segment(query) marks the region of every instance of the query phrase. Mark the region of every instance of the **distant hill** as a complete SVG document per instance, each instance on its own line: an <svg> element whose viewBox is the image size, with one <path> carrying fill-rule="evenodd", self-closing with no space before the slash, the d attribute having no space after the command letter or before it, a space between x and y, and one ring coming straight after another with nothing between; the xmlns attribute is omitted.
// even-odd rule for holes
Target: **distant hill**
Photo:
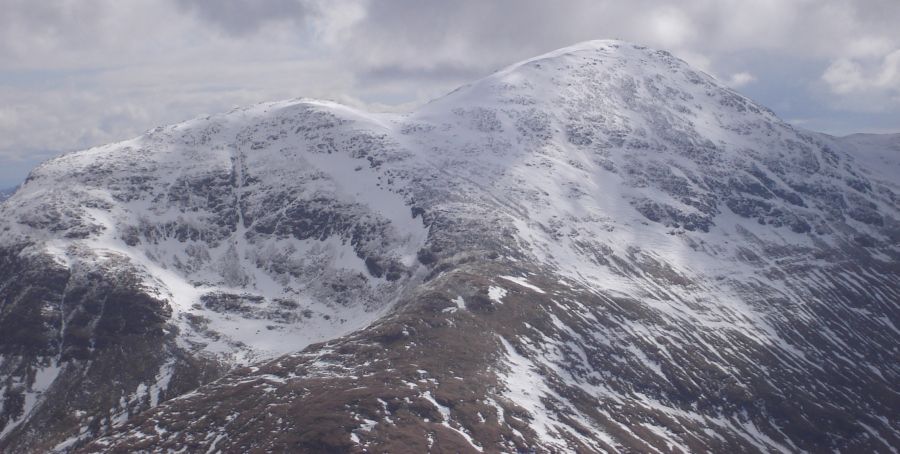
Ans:
<svg viewBox="0 0 900 454"><path fill-rule="evenodd" d="M2 202L12 196L16 189L15 187L10 187L12 188L8 188L0 189L0 202Z"/></svg>

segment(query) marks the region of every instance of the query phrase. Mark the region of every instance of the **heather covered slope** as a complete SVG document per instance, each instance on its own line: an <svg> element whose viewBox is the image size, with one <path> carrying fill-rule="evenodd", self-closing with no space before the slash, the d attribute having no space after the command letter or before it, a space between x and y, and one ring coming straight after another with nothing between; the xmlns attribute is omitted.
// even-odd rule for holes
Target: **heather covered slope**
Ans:
<svg viewBox="0 0 900 454"><path fill-rule="evenodd" d="M422 452L428 450L505 452L519 448L566 451L885 451L899 443L898 420L898 206L896 177L864 156L899 162L879 141L840 139L796 130L765 109L666 53L616 41L597 41L566 48L507 68L404 115L369 114L331 103L304 100L267 104L160 129L128 142L64 156L37 168L25 186L3 208L2 242L12 270L52 268L59 275L40 279L40 287L4 285L0 324L30 319L41 335L3 339L8 388L25 397L27 412L12 413L0 443L21 450L47 411L64 411L43 398L48 389L87 379L65 375L134 341L149 342L145 371L117 386L118 397L88 406L59 429L58 449L77 448L85 452L144 449ZM94 308L111 290L75 293L85 276L131 283L127 297ZM174 399L193 384L209 381L231 368L222 378ZM23 281L23 271L4 271L7 282Z"/></svg>

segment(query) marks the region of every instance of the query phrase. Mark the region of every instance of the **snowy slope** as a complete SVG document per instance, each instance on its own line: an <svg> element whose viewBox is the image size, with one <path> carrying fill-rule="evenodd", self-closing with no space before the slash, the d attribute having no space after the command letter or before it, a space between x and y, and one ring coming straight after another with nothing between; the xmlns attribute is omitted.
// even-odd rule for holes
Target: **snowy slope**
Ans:
<svg viewBox="0 0 900 454"><path fill-rule="evenodd" d="M162 347L231 367L289 352L360 329L383 314L408 283L416 281L416 254L428 233L420 219L414 218L402 195L383 189L376 163L367 159L383 145L381 120L315 100L269 104L155 130L133 140L65 155L37 167L15 197L2 207L0 239L11 262L3 277L12 280L21 278L18 261L49 262L66 276L43 302L21 301L22 312L43 306L32 316L46 342L26 354L34 364L61 364L72 357L88 359L96 352L96 328L129 323L106 320L106 312L74 303L67 293L80 276L98 268L112 280L137 280L137 291L154 299L153 317L164 319ZM308 143L320 138L317 128L327 128L331 147L341 147L340 154ZM29 419L29 407L13 410L5 431ZM6 367L28 376L19 356L9 356ZM8 340L14 351L31 343L24 335ZM38 392L23 377L16 392ZM8 305L6 322L14 324L16 310ZM123 398L128 401L143 388L137 384ZM128 326L116 329L114 335L134 334Z"/></svg>
<svg viewBox="0 0 900 454"><path fill-rule="evenodd" d="M83 430L91 416L72 424L59 449L81 446L102 433L112 434L84 447L85 452L143 447L322 451L428 449L495 452L530 448L566 451L819 451L827 449L889 451L900 439L896 424L898 309L898 175L892 137L833 137L793 129L769 111L667 53L617 41L591 41L521 62L406 114L370 114L332 103L308 100L269 103L151 131L134 140L66 155L43 164L0 210L0 241L9 256L27 263L51 263L70 283L84 269L131 275L161 324L157 372L169 358L204 358L233 372L180 398L135 407L138 417L100 423L101 429ZM69 328L65 308L70 285L48 285L44 316L51 348L6 354L4 361L17 364L30 353L39 364L65 364ZM111 413L118 412L166 374L147 371L151 379L137 379ZM77 327L99 336L103 314ZM76 357L104 354L93 339ZM37 395L40 385L21 379L23 395ZM10 420L24 429L28 411Z"/></svg>
<svg viewBox="0 0 900 454"><path fill-rule="evenodd" d="M871 173L873 177L889 183L896 184L900 170L900 134L854 134L833 139L843 147L866 171Z"/></svg>
<svg viewBox="0 0 900 454"><path fill-rule="evenodd" d="M342 108L302 101L266 105L152 131L135 140L66 155L38 167L6 211L28 213L4 234L7 242L40 239L35 247L66 264L82 260L102 260L105 255L119 255L141 269L146 285L171 304L174 318L188 323L185 314L204 317L202 330L190 325L179 326L189 341L206 344L205 351L237 358L253 358L297 350L314 341L330 338L366 325L410 275L416 252L427 234L420 221L413 219L401 196L379 188L378 176L363 157L367 141L379 140L368 119L348 110L341 119L330 112ZM358 150L333 155L329 150L311 150L300 131L324 116L326 121L346 122L348 126L332 135L348 142L359 141ZM368 276L366 258L396 268L397 277ZM333 286L346 287L341 303L333 302ZM287 144L277 135L293 133ZM200 331L215 332L214 341Z"/></svg>

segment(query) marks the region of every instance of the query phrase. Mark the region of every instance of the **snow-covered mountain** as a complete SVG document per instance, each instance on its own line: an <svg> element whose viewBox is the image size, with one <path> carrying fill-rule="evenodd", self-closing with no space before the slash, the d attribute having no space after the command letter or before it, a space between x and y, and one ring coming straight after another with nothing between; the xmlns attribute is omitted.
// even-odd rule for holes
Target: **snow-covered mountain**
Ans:
<svg viewBox="0 0 900 454"><path fill-rule="evenodd" d="M900 362L898 358L900 223L898 136L828 136L795 129L764 108L667 53L617 41L593 41L569 47L512 66L404 115L367 113L337 104L309 99L269 103L150 131L137 139L61 156L38 167L14 196L0 207L0 451L265 450L300 452L625 452L822 452L892 452L900 443Z"/></svg>

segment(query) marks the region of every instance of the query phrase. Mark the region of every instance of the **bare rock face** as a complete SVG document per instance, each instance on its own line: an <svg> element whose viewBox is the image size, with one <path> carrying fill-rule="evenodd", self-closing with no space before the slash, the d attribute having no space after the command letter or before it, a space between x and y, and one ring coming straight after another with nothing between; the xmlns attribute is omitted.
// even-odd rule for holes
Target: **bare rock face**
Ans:
<svg viewBox="0 0 900 454"><path fill-rule="evenodd" d="M136 451L271 452L889 452L900 443L900 366L897 360L900 289L900 171L900 137L856 135L841 139L800 130L667 53L616 41L595 40L516 64L404 115L372 114L321 101L301 100L264 104L150 131L137 139L62 156L39 166L15 195L0 206L0 452L132 452Z"/></svg>

